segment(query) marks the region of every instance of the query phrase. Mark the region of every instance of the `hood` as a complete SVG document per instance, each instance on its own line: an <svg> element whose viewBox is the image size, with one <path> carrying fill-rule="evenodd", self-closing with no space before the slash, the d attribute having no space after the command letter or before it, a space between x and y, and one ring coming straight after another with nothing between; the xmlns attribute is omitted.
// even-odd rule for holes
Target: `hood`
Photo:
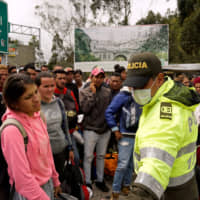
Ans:
<svg viewBox="0 0 200 200"><path fill-rule="evenodd" d="M187 106L192 106L200 103L200 97L196 91L195 91L191 88L189 88L178 82L174 82L174 84L172 88L165 94L163 95L166 97L170 99L181 103Z"/></svg>
<svg viewBox="0 0 200 200"><path fill-rule="evenodd" d="M4 121L9 118L13 118L20 122L24 128L27 134L28 137L28 139L31 134L31 139L32 141L35 140L37 144L40 144L40 136L38 134L34 134L35 132L34 128L32 126L33 121L37 121L37 119L40 119L40 110L39 112L35 112L33 116L31 116L31 117L26 114L21 112L17 112L12 110L8 108L7 109L5 113L2 118L2 121ZM44 150L42 145L39 145L39 152L41 155ZM42 130L40 131L45 132L46 132L46 126L44 125L41 126Z"/></svg>
<svg viewBox="0 0 200 200"><path fill-rule="evenodd" d="M22 123L25 122L27 121L25 120L32 118L30 117L26 114L21 112L17 112L12 110L8 108L7 107L6 111L2 117L2 122L6 120L8 118L13 118L17 120ZM36 118L40 116L40 112L36 112L33 117Z"/></svg>
<svg viewBox="0 0 200 200"><path fill-rule="evenodd" d="M53 95L52 98L51 102L45 102L41 100L41 104L43 105L50 104L55 104L53 103L57 102L58 97L57 97Z"/></svg>
<svg viewBox="0 0 200 200"><path fill-rule="evenodd" d="M132 93L129 88L128 86L123 86L120 90L120 92L125 92Z"/></svg>

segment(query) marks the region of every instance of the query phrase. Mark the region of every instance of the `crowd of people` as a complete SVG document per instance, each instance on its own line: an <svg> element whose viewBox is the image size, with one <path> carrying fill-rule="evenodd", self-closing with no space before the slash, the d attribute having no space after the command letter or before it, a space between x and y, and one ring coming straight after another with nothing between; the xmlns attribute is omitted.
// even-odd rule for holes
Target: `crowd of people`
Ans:
<svg viewBox="0 0 200 200"><path fill-rule="evenodd" d="M127 199L144 200L173 200L178 199L189 200L198 200L198 185L196 181L195 171L198 167L196 163L196 144L200 119L200 78L197 74L190 77L183 73L175 73L169 76L162 71L160 60L152 53L132 54L129 60L127 69L117 64L113 68L113 72L108 75L102 67L94 66L87 80L83 80L83 72L79 69L74 71L72 68L55 65L51 71L47 66L41 66L40 70L36 70L33 62L22 68L0 64L0 110L1 124L10 118L17 119L27 132L28 141L26 145L20 130L12 124L5 127L1 134L1 148L8 166L9 183L15 190L12 199L17 200L53 200L63 190L62 185L65 178L64 171L67 160L84 169L86 185L92 192L94 183L101 192L108 192L109 188L104 177L104 159L109 148L118 153L118 162L113 179L111 200L119 200L120 195L125 195ZM95 166L95 178L92 170Z"/></svg>

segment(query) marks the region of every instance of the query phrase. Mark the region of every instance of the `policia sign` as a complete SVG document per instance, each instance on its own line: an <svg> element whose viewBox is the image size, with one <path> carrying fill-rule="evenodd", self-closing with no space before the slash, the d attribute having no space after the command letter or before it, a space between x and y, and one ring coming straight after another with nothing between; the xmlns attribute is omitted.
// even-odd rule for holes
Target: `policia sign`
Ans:
<svg viewBox="0 0 200 200"><path fill-rule="evenodd" d="M160 119L168 119L172 120L172 104L171 103L163 102L162 102L160 106Z"/></svg>

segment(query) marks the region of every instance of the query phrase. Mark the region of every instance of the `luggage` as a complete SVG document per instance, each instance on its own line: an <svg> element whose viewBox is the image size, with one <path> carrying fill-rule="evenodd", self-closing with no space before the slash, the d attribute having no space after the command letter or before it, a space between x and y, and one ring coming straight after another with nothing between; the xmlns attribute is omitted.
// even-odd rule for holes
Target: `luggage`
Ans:
<svg viewBox="0 0 200 200"><path fill-rule="evenodd" d="M114 176L116 168L117 168L118 157L118 153L107 153L105 156L104 163L105 161L104 173L109 176Z"/></svg>

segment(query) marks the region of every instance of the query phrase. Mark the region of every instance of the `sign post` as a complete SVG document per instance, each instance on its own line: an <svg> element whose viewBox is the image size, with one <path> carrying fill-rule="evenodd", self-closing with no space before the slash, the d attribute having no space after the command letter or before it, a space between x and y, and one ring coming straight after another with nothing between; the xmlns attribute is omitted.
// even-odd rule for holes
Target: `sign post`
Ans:
<svg viewBox="0 0 200 200"><path fill-rule="evenodd" d="M8 16L7 3L3 1L0 0L0 56L4 57L3 58L1 62L3 61L5 63L7 59L5 58L7 53L8 53Z"/></svg>

